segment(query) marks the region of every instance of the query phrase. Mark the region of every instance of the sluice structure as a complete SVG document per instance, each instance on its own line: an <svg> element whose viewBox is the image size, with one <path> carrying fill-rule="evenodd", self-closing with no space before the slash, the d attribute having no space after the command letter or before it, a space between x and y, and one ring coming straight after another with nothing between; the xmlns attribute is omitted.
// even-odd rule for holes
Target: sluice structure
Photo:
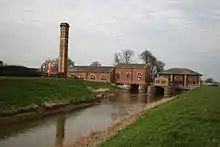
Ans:
<svg viewBox="0 0 220 147"><path fill-rule="evenodd" d="M165 87L164 90L164 96L165 98L172 97L174 93L174 87L168 86L170 87Z"/></svg>

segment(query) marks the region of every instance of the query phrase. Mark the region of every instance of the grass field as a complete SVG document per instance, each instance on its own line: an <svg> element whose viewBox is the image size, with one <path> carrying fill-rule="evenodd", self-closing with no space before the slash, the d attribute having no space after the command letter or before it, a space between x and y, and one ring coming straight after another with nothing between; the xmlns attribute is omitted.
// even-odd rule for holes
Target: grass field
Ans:
<svg viewBox="0 0 220 147"><path fill-rule="evenodd" d="M133 124L127 127L127 129L119 132L112 138L100 145L103 147L217 147L220 143L220 87L202 87L182 94L178 99L171 101L156 108L152 109L144 114Z"/></svg>
<svg viewBox="0 0 220 147"><path fill-rule="evenodd" d="M70 100L85 99L90 97L93 93L92 91L87 88L87 86L91 87L95 89L102 88L109 88L110 85L106 83L90 82L82 80L70 79L47 78L15 78L17 77L11 78L2 78L4 77L0 78L0 111L6 110L9 109L14 109L27 106L33 104L41 104L42 102L49 101L63 101Z"/></svg>

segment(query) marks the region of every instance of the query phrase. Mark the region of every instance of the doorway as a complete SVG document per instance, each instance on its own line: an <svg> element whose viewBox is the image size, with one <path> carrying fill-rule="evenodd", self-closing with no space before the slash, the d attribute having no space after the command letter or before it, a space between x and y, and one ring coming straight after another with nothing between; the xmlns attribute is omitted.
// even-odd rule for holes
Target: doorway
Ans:
<svg viewBox="0 0 220 147"><path fill-rule="evenodd" d="M159 86L155 86L155 96L164 96L164 87Z"/></svg>

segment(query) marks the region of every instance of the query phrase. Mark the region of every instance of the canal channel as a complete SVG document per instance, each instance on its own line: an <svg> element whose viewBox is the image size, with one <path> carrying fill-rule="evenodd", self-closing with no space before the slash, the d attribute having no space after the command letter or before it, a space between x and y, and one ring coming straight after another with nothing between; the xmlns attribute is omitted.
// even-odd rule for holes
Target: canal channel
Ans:
<svg viewBox="0 0 220 147"><path fill-rule="evenodd" d="M136 94L132 94L127 91L118 91L115 96L101 100L101 101L94 105L86 108L70 111L71 112L62 113L47 117L43 119L39 120L24 122L17 124L11 125L0 129L0 147L54 147L60 144L67 145L65 144L70 144L73 140L81 135L88 133L91 130L99 130L106 127L115 120L120 117L131 112L141 108L156 100L155 98L149 98L146 94L142 93Z"/></svg>

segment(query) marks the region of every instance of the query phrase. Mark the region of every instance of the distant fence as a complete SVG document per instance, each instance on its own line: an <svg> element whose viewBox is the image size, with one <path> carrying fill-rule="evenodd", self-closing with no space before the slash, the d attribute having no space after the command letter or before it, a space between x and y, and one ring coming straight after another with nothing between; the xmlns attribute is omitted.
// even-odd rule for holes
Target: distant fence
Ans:
<svg viewBox="0 0 220 147"><path fill-rule="evenodd" d="M9 76L24 77L40 77L41 75L41 74L38 70L38 69L33 68L29 68L22 66L3 66L1 67L0 68L0 76Z"/></svg>

